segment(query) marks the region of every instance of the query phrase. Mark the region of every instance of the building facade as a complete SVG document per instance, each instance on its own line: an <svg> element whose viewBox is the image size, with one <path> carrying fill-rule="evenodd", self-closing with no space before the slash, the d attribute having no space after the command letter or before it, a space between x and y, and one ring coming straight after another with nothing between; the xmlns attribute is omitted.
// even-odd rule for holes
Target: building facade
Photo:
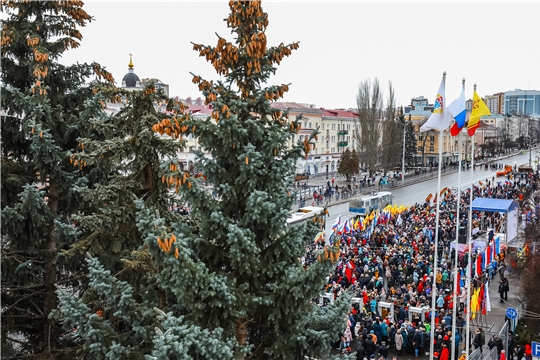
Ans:
<svg viewBox="0 0 540 360"><path fill-rule="evenodd" d="M525 90L517 89L515 90L506 92L504 99L504 114L515 115L523 115L536 116L540 115L540 91L534 90Z"/></svg>

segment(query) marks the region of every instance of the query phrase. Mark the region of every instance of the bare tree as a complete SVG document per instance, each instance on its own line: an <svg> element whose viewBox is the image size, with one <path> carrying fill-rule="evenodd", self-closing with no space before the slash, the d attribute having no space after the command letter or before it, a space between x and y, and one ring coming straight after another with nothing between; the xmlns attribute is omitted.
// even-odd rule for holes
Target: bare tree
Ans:
<svg viewBox="0 0 540 360"><path fill-rule="evenodd" d="M394 90L391 82L389 82L389 94L385 110L385 114L383 119L382 130L383 135L382 140L381 167L385 169L385 171L392 169L399 164L402 156L403 134L403 126L399 123L396 111Z"/></svg>
<svg viewBox="0 0 540 360"><path fill-rule="evenodd" d="M432 129L429 130L425 132L420 132L418 136L419 136L419 141L423 142L422 143L421 156L422 166L425 166L425 154L426 144L428 137L432 136ZM421 120L421 122L420 126L421 126L427 122L428 118L429 117L425 117L425 118Z"/></svg>
<svg viewBox="0 0 540 360"><path fill-rule="evenodd" d="M399 162L401 144L401 128L396 121L395 108L394 90L390 81L389 84L389 96L385 106L383 96L378 79L374 78L373 83L368 79L360 83L357 96L358 118L359 127L355 126L355 135L358 140L357 145L357 151L362 162L369 170L370 176L377 168L382 168L387 169L394 166Z"/></svg>

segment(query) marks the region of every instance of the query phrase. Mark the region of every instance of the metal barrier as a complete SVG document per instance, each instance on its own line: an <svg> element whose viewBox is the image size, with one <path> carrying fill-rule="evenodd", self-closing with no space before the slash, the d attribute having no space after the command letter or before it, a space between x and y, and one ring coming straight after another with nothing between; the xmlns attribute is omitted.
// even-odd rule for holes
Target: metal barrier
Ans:
<svg viewBox="0 0 540 360"><path fill-rule="evenodd" d="M468 356L468 360L481 360L481 357L482 353L481 348L478 348L471 352L472 353Z"/></svg>
<svg viewBox="0 0 540 360"><path fill-rule="evenodd" d="M498 360L499 358L496 346L492 349L490 351L488 346L487 348L487 352L486 350L483 354L483 359L488 360Z"/></svg>

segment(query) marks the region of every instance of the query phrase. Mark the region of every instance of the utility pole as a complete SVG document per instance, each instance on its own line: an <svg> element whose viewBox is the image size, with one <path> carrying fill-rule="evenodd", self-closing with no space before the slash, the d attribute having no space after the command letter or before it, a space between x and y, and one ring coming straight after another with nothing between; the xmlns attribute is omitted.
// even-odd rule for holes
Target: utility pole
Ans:
<svg viewBox="0 0 540 360"><path fill-rule="evenodd" d="M401 177L402 187L404 187L405 165L405 153L406 145L405 147L406 135L406 124L405 119L403 115L403 107L401 107L400 116L403 120L403 142L402 161L402 173Z"/></svg>

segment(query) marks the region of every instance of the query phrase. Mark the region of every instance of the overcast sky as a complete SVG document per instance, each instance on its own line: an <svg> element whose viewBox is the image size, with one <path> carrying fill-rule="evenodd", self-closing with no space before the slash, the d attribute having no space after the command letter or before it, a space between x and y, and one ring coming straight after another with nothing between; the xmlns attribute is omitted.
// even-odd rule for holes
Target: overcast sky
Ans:
<svg viewBox="0 0 540 360"><path fill-rule="evenodd" d="M270 83L291 83L290 90L285 96L285 101L307 103L326 108L355 108L358 85L362 80L378 78L387 94L387 82L392 80L398 105L408 105L412 97L423 95L432 103L435 98L443 71L447 72L446 92L449 102L458 97L462 78L466 77L466 98L471 98L475 81L480 96L517 89L540 89L538 17L540 13L540 3L514 3L481 2L475 3L409 2L288 2L263 0L263 10L269 14L268 45L300 41L300 48L282 62ZM234 40L224 20L229 14L228 1L114 2L87 1L84 8L95 20L81 31L84 37L80 47L65 54L61 62L67 63L97 61L111 71L119 85L128 68L129 53L133 54L134 70L140 78L154 77L170 85L170 95L196 98L200 95L189 71L209 79L218 79L211 65L193 51L191 42L213 45L217 43L216 32L229 40Z"/></svg>

